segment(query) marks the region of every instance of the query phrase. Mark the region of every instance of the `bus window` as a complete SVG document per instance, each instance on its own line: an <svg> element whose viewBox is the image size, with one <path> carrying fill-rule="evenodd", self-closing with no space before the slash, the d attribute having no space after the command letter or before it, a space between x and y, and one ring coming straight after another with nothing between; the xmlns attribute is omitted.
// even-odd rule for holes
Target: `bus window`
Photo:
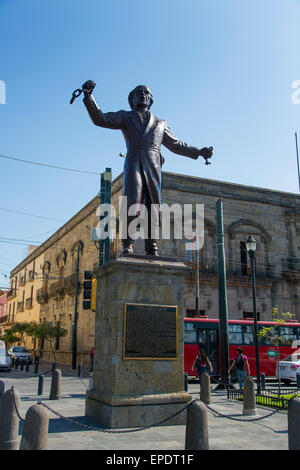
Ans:
<svg viewBox="0 0 300 470"><path fill-rule="evenodd" d="M239 345L243 344L242 325L236 324L229 324L228 327L229 340L229 344L239 344Z"/></svg>
<svg viewBox="0 0 300 470"><path fill-rule="evenodd" d="M296 340L297 340L297 329L296 327L284 326L280 326L281 345L284 346L291 346L293 341Z"/></svg>
<svg viewBox="0 0 300 470"><path fill-rule="evenodd" d="M184 343L187 344L196 344L197 342L197 338L196 325L192 322L185 322L184 325Z"/></svg>
<svg viewBox="0 0 300 470"><path fill-rule="evenodd" d="M206 344L206 329L198 329L198 342L201 346L201 344L204 345Z"/></svg>
<svg viewBox="0 0 300 470"><path fill-rule="evenodd" d="M243 325L242 327L243 333L243 337L244 339L243 344L248 345L253 345L254 343L253 334L252 325Z"/></svg>

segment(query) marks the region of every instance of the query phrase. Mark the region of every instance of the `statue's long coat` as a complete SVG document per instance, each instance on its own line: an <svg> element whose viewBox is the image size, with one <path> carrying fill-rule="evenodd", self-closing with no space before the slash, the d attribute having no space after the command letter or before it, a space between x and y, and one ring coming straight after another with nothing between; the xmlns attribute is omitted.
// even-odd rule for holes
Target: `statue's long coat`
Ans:
<svg viewBox="0 0 300 470"><path fill-rule="evenodd" d="M124 136L127 148L127 153L124 166L123 195L127 197L128 208L133 204L141 203L149 207L149 204L161 204L161 169L162 165L161 148L161 144L173 152L177 154L196 159L200 153L200 149L196 147L192 147L176 138L167 125L166 121L158 118L150 112L148 122L144 127L137 112L121 110L117 112L102 113L92 95L83 99L85 105L94 124L101 127L112 129L118 129L122 131Z"/></svg>

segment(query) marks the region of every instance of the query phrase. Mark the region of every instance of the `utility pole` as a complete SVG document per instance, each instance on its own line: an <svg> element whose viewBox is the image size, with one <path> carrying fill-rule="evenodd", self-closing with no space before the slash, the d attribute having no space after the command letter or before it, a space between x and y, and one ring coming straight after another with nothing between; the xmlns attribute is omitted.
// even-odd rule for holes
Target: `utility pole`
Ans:
<svg viewBox="0 0 300 470"><path fill-rule="evenodd" d="M111 185L112 177L111 168L106 168L105 172L101 174L101 185L99 194L100 206L103 204L111 204ZM102 237L99 242L99 266L100 266L109 261L110 257L110 236L107 236L104 241ZM107 232L110 233L110 223L108 222ZM100 227L101 225L101 221L104 217L104 215L100 215ZM110 218L110 212L108 215L108 221Z"/></svg>
<svg viewBox="0 0 300 470"><path fill-rule="evenodd" d="M297 163L298 172L298 176L299 192L300 190L300 177L299 162L298 145L297 133L295 133L295 139L296 147Z"/></svg>
<svg viewBox="0 0 300 470"><path fill-rule="evenodd" d="M219 322L220 328L219 332L220 346L220 357L221 375L222 383L221 388L229 384L228 374L229 362L229 352L228 329L228 315L227 300L226 277L226 267L225 260L224 239L223 216L223 209L222 200L220 199L216 202L217 233L218 267L218 278L219 300Z"/></svg>
<svg viewBox="0 0 300 470"><path fill-rule="evenodd" d="M199 301L200 297L199 280L199 245L198 234L196 234L196 301L195 303L196 317L199 317Z"/></svg>
<svg viewBox="0 0 300 470"><path fill-rule="evenodd" d="M73 325L72 346L72 369L76 369L77 355L77 332L78 310L78 302L79 280L79 259L80 247L80 243L78 240L77 249L76 271L75 274L76 278L75 283L76 283L75 288L75 303L74 316Z"/></svg>

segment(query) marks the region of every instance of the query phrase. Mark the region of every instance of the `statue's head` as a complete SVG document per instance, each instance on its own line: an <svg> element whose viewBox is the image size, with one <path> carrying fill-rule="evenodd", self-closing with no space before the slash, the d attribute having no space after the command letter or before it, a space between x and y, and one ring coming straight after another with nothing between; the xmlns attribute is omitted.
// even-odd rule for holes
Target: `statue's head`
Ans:
<svg viewBox="0 0 300 470"><path fill-rule="evenodd" d="M133 90L129 93L128 99L131 109L134 109L138 106L147 106L149 110L153 103L153 96L151 92L147 86L143 85L139 85Z"/></svg>

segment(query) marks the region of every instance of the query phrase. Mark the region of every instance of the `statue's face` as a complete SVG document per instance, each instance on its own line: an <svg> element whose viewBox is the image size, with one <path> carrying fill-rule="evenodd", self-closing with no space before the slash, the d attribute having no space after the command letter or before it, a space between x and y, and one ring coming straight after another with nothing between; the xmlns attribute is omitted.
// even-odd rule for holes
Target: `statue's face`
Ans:
<svg viewBox="0 0 300 470"><path fill-rule="evenodd" d="M143 106L143 107L147 106L149 108L151 104L151 94L148 88L143 86L140 86L136 88L136 89L133 96L133 105L134 107L139 106Z"/></svg>

